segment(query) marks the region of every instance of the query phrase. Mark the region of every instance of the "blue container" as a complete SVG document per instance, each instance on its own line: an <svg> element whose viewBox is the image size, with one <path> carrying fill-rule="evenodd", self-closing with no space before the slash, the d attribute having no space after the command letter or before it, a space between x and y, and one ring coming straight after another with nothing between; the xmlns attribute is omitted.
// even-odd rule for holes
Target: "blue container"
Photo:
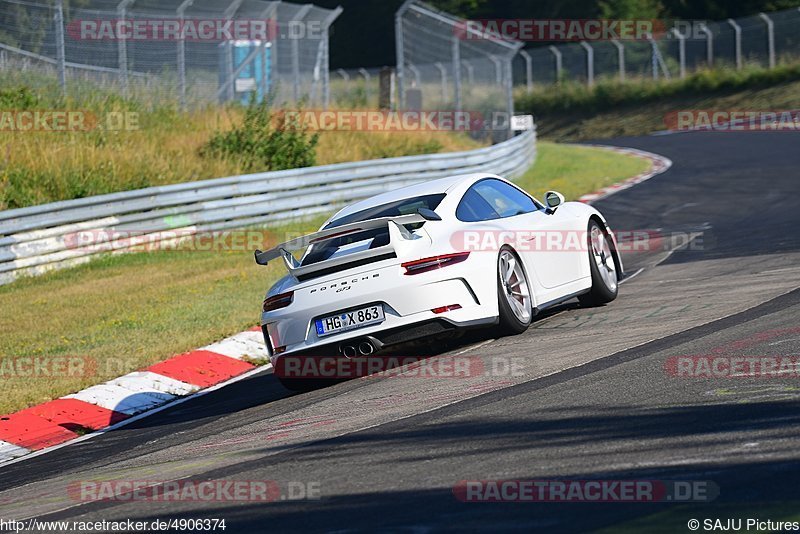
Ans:
<svg viewBox="0 0 800 534"><path fill-rule="evenodd" d="M219 78L221 86L252 56L250 60L234 78L233 90L234 98L244 104L248 104L255 95L256 102L262 102L270 91L272 81L271 62L271 48L268 42L264 47L262 41L256 40L237 40L220 43L220 63ZM224 91L221 97L221 101L229 101L230 91Z"/></svg>

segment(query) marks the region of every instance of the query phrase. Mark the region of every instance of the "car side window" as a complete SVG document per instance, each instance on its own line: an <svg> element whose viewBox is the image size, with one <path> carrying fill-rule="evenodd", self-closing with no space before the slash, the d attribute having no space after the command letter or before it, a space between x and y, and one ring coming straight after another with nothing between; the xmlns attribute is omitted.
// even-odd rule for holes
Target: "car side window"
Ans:
<svg viewBox="0 0 800 534"><path fill-rule="evenodd" d="M501 217L482 196L476 192L473 186L466 192L458 206L456 212L456 216L460 221L467 222L474 222L492 220Z"/></svg>
<svg viewBox="0 0 800 534"><path fill-rule="evenodd" d="M475 222L510 217L539 210L540 208L533 199L521 191L500 180L492 179L487 179L478 182L471 187L464 196L456 211L457 219L466 222Z"/></svg>

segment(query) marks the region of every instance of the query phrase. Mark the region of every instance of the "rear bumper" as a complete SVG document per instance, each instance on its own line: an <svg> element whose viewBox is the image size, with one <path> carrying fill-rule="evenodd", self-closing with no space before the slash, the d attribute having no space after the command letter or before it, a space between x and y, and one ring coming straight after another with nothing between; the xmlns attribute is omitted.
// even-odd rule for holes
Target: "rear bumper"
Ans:
<svg viewBox="0 0 800 534"><path fill-rule="evenodd" d="M467 324L455 324L445 319L435 319L405 326L381 331L369 334L357 330L358 334L350 339L332 343L319 343L309 348L301 348L275 355L272 350L266 328L262 326L262 331L270 353L271 362L275 365L277 361L285 356L338 356L340 352L340 345L347 343L355 343L360 340L368 339L382 349L390 349L391 347L423 339L432 339L464 330L489 326L497 323L497 317L477 320Z"/></svg>
<svg viewBox="0 0 800 534"><path fill-rule="evenodd" d="M271 357L313 351L338 353L338 347L345 342L371 336L386 346L444 333L450 330L490 324L496 321L498 313L495 278L475 273L494 272L494 259L486 255L475 255L475 260L412 276L405 275L399 264L388 265L315 283L298 285L294 292L294 301L286 308L263 314L261 326ZM379 324L326 336L317 336L314 320L344 311L375 304L383 305L386 320ZM457 304L462 308L437 314L433 309ZM482 265L487 259L491 264Z"/></svg>

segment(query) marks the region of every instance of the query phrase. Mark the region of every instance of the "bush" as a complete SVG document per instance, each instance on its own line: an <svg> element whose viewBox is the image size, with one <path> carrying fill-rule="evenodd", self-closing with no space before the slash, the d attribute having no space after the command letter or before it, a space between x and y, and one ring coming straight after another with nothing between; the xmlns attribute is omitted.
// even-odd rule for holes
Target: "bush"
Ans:
<svg viewBox="0 0 800 534"><path fill-rule="evenodd" d="M22 86L18 87L13 87L5 89L0 89L0 109L11 110L26 110L34 108L38 103L38 97L32 93L28 87Z"/></svg>
<svg viewBox="0 0 800 534"><path fill-rule="evenodd" d="M287 127L284 116L273 114L267 101L260 103L252 103L247 107L242 124L229 131L214 133L211 138L201 149L201 155L205 157L214 157L237 161L247 172L280 170L312 166L316 163L316 148L319 138L319 134L310 135L306 130L300 127Z"/></svg>

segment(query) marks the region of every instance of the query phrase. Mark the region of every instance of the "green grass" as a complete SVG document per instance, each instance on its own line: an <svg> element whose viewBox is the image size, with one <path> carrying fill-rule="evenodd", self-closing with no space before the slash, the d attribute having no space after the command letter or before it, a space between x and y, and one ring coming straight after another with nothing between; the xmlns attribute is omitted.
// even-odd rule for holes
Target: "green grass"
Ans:
<svg viewBox="0 0 800 534"><path fill-rule="evenodd" d="M126 190L270 170L259 165L251 166L246 158L220 157L212 152L204 153L202 149L217 132L226 132L242 122L244 111L240 105L198 107L186 112L179 111L174 103L147 104L136 98L125 99L113 93L87 87L80 99L70 98L64 99L49 85L34 84L18 75L0 77L0 113L26 110L61 111L82 111L87 113L86 124L92 123L89 117L95 117L101 125L106 124L111 113L127 113L137 121L127 130L94 129L89 131L21 132L0 130L0 210L17 208ZM472 139L462 132L400 132L334 131L324 133L313 151L317 165L391 157L475 149L486 144Z"/></svg>
<svg viewBox="0 0 800 534"><path fill-rule="evenodd" d="M740 71L729 68L700 71L681 79L656 82L650 79L633 80L624 84L611 80L600 81L593 87L568 81L557 87L550 86L537 88L532 95L518 93L517 98L517 109L536 116L539 136L556 141L595 139L622 136L642 135L667 128L665 117L668 113L680 110L779 110L800 108L800 63L781 65L772 70L749 66Z"/></svg>
<svg viewBox="0 0 800 534"><path fill-rule="evenodd" d="M0 413L7 413L64 395L210 343L258 324L262 299L269 285L285 272L282 264L276 262L266 268L255 265L251 252L160 252L108 256L79 267L34 278L24 278L0 288L0 371L5 361L27 357L87 357L97 362L97 372L88 376L27 377L5 375L0 381ZM538 164L518 182L541 198L545 189L557 189L572 198L645 170L647 163L641 159L589 148L540 143ZM287 234L312 231L323 221L319 219L269 229L270 242L284 241Z"/></svg>
<svg viewBox="0 0 800 534"><path fill-rule="evenodd" d="M567 200L576 200L578 197L644 172L650 167L646 160L634 157L622 157L614 152L587 147L564 145L539 141L539 152L536 163L526 174L515 181L537 198L542 199L546 191L555 190L564 194Z"/></svg>

